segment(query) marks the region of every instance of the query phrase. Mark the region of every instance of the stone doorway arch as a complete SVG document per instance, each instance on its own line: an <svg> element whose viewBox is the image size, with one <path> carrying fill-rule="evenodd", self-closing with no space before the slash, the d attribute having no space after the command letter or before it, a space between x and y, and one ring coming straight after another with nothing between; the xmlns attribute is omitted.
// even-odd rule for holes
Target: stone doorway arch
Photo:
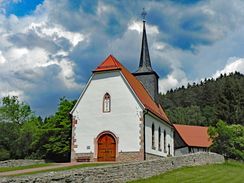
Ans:
<svg viewBox="0 0 244 183"><path fill-rule="evenodd" d="M118 142L117 138L112 132L108 131L104 131L97 136L96 141L97 157L97 161L116 161L117 150Z"/></svg>

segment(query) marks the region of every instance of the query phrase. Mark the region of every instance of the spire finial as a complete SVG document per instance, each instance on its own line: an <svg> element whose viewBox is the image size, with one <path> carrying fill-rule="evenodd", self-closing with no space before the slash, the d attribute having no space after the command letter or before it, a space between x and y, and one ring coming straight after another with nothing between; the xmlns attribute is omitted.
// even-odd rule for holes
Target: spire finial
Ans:
<svg viewBox="0 0 244 183"><path fill-rule="evenodd" d="M147 14L147 12L145 10L145 9L144 7L141 14L143 20L144 22Z"/></svg>

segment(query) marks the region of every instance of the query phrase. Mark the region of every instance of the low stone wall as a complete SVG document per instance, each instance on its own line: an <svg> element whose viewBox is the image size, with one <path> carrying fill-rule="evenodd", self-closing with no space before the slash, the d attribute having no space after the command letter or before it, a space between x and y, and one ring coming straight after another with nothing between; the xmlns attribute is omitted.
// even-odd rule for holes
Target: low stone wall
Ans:
<svg viewBox="0 0 244 183"><path fill-rule="evenodd" d="M72 170L60 172L52 172L22 177L10 178L4 178L0 179L0 182L5 183L10 183L14 182L21 183L33 182L38 183L51 183L62 182L60 183L69 182L80 182L94 183L121 182L125 182L138 179L146 178L163 173L163 172L185 166L206 165L204 164L224 163L224 157L218 154L212 153L197 153L183 156L175 157L171 157L162 159L142 161L140 162L127 163L112 165L102 166L104 167L85 168Z"/></svg>
<svg viewBox="0 0 244 183"><path fill-rule="evenodd" d="M43 160L30 160L24 159L20 159L18 160L12 160L0 161L0 167L11 167L22 166L26 166L36 164L41 164L46 162Z"/></svg>

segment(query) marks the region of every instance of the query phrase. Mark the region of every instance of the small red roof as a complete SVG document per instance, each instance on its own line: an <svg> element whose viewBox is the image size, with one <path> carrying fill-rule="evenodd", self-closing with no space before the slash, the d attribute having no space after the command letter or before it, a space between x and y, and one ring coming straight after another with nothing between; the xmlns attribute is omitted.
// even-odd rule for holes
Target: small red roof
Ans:
<svg viewBox="0 0 244 183"><path fill-rule="evenodd" d="M209 147L212 143L212 142L208 134L208 127L197 126L185 125L174 124L173 126L174 126L176 130L179 134L183 140L188 146L197 147Z"/></svg>
<svg viewBox="0 0 244 183"><path fill-rule="evenodd" d="M121 65L122 66L112 55L109 55L95 70L95 72L99 71L103 71L112 70L121 69Z"/></svg>
<svg viewBox="0 0 244 183"><path fill-rule="evenodd" d="M116 58L111 55L109 55L93 72L107 71L114 70L121 70L122 73L126 79L137 96L144 106L144 107L157 116L170 124L171 124L167 116L161 106L156 104L139 80L135 79L137 78L131 74Z"/></svg>

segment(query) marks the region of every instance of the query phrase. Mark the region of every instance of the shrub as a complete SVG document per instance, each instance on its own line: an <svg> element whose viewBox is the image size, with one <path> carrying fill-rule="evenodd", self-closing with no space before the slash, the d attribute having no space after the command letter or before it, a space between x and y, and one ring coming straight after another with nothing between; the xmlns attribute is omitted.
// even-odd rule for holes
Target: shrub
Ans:
<svg viewBox="0 0 244 183"><path fill-rule="evenodd" d="M1 148L0 149L0 161L6 160L10 158L10 154L9 151L5 150L7 149Z"/></svg>

